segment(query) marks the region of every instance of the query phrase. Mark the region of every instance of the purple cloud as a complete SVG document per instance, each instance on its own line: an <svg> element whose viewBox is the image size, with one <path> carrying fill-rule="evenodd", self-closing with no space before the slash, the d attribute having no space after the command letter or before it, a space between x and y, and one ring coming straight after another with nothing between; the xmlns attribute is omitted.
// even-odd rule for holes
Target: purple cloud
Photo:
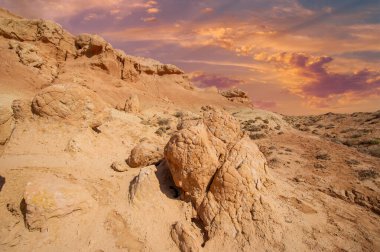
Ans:
<svg viewBox="0 0 380 252"><path fill-rule="evenodd" d="M237 86L245 83L244 82L244 81L227 77L213 74L199 74L201 75L197 75L191 79L196 86L204 88L205 87L215 86L220 89L225 89Z"/></svg>

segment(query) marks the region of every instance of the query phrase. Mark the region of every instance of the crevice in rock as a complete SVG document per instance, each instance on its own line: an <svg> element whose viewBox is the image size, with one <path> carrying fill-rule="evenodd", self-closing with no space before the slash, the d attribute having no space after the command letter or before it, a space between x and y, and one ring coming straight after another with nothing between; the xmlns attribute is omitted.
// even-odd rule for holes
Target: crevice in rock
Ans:
<svg viewBox="0 0 380 252"><path fill-rule="evenodd" d="M100 131L99 126L94 126L90 128L96 133L99 134L101 133L101 129Z"/></svg>
<svg viewBox="0 0 380 252"><path fill-rule="evenodd" d="M5 177L0 176L0 193L5 183Z"/></svg>
<svg viewBox="0 0 380 252"><path fill-rule="evenodd" d="M27 220L26 219L27 209L27 205L25 199L23 198L20 203L19 208L20 206L20 210L22 214L25 226L26 227L28 228Z"/></svg>
<svg viewBox="0 0 380 252"><path fill-rule="evenodd" d="M209 239L208 233L207 232L202 221L198 218L191 218L191 222L195 224L195 226L196 226L200 229L203 241L201 245L201 247L204 247L206 243Z"/></svg>

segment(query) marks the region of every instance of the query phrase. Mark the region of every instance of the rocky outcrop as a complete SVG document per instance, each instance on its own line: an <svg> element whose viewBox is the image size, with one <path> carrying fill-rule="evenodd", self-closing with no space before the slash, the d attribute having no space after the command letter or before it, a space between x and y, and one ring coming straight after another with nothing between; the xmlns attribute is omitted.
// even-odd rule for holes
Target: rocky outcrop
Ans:
<svg viewBox="0 0 380 252"><path fill-rule="evenodd" d="M18 56L21 63L27 66L36 67L34 68L39 68L44 64L44 60L40 55L39 57L38 49L37 47L31 44L27 43L23 43L14 41L10 41L9 46L10 49L14 49Z"/></svg>
<svg viewBox="0 0 380 252"><path fill-rule="evenodd" d="M89 209L94 206L94 201L90 194L81 186L63 179L52 176L47 176L45 177L37 178L27 183L24 193L24 199L26 210L25 220L29 229L34 230L43 230L47 228L48 222L51 218L62 218L76 211L80 211L85 212Z"/></svg>
<svg viewBox="0 0 380 252"><path fill-rule="evenodd" d="M258 204L263 186L267 179L265 158L256 145L250 140L242 135L238 121L224 111L209 108L205 112L202 120L195 125L180 131L172 137L165 148L165 155L176 186L183 190L183 199L191 201L199 217L202 221L209 237L212 238L221 232L231 237L244 240L250 233L253 209Z"/></svg>
<svg viewBox="0 0 380 252"><path fill-rule="evenodd" d="M101 37L97 35L85 34L81 34L75 38L75 45L78 50L77 53L81 55L85 55L89 57L100 54L108 49L112 49L111 45L108 43Z"/></svg>
<svg viewBox="0 0 380 252"><path fill-rule="evenodd" d="M40 91L34 98L32 102L32 109L35 114L44 117L50 117L56 119L63 119L74 122L85 122L91 125L95 125L98 124L104 114L105 105L101 99L93 92L81 86L74 84L57 84L48 87Z"/></svg>
<svg viewBox="0 0 380 252"><path fill-rule="evenodd" d="M141 142L132 149L129 157L127 160L128 165L133 168L142 167L156 164L157 163L163 158L163 149L156 144L153 143L147 140L144 140Z"/></svg>
<svg viewBox="0 0 380 252"><path fill-rule="evenodd" d="M45 43L50 43L54 45L61 50L69 53L74 54L75 50L74 43L74 37L63 29L60 25L50 21L40 20L33 20L10 18L0 18L0 35L6 38L15 40L23 42L24 41L41 41Z"/></svg>
<svg viewBox="0 0 380 252"><path fill-rule="evenodd" d="M246 92L240 89L236 88L233 89L227 90L225 90L220 92L221 95L225 97L232 102L246 104L250 104L251 102L249 97Z"/></svg>

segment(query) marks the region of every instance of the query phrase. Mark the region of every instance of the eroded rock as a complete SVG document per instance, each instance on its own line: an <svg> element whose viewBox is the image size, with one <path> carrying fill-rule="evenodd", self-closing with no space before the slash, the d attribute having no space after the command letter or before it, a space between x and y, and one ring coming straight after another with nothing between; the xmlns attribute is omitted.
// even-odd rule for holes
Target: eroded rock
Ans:
<svg viewBox="0 0 380 252"><path fill-rule="evenodd" d="M93 92L81 86L74 84L57 84L48 87L40 91L34 98L32 102L32 111L36 114L43 117L51 117L57 119L63 119L72 121L83 122L83 121L92 125L98 124L101 119L104 115L105 106L103 101Z"/></svg>
<svg viewBox="0 0 380 252"><path fill-rule="evenodd" d="M177 245L179 248L181 252L195 252L200 251L201 245L203 240L199 233L199 231L189 223L185 222L178 222L173 225L171 232L171 236L173 240Z"/></svg>
<svg viewBox="0 0 380 252"><path fill-rule="evenodd" d="M46 229L50 218L62 218L76 211L80 211L85 212L93 206L94 206L94 200L85 188L75 183L53 176L44 176L46 177L37 178L27 183L24 193L24 198L26 209L26 222L30 230L41 230Z"/></svg>
<svg viewBox="0 0 380 252"><path fill-rule="evenodd" d="M266 159L255 144L241 133L239 122L227 113L223 111L207 107L201 123L181 130L172 137L165 148L165 156L177 187L183 190L185 199L190 199L210 238L214 237L220 232L231 237L239 237L244 241L251 232L252 210L254 206L258 204L263 186L267 179L266 170Z"/></svg>
<svg viewBox="0 0 380 252"><path fill-rule="evenodd" d="M221 95L225 97L229 100L236 103L249 104L251 103L250 99L248 95L245 91L242 90L237 88L232 88L234 89L225 90L220 92Z"/></svg>
<svg viewBox="0 0 380 252"><path fill-rule="evenodd" d="M131 96L127 98L125 102L124 111L130 113L139 113L140 111L140 104L139 99L137 95L131 95Z"/></svg>
<svg viewBox="0 0 380 252"><path fill-rule="evenodd" d="M10 138L15 127L15 124L12 111L9 107L5 106L0 106L0 145L4 145L9 139Z"/></svg>
<svg viewBox="0 0 380 252"><path fill-rule="evenodd" d="M157 163L163 158L163 148L152 142L147 140L144 140L134 147L131 151L131 153L127 161L128 165L133 168L142 167L156 164Z"/></svg>

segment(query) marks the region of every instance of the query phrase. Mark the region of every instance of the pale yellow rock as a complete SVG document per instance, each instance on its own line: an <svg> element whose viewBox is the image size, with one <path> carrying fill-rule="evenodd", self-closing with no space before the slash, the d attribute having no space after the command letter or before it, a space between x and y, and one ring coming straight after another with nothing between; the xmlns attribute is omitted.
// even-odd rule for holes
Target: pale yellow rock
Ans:
<svg viewBox="0 0 380 252"><path fill-rule="evenodd" d="M64 218L65 216L77 211L85 212L94 205L93 199L86 189L79 185L57 177L47 175L42 177L34 179L28 182L25 188L24 195L24 199L26 207L26 222L30 230L42 230L46 228L50 218Z"/></svg>

